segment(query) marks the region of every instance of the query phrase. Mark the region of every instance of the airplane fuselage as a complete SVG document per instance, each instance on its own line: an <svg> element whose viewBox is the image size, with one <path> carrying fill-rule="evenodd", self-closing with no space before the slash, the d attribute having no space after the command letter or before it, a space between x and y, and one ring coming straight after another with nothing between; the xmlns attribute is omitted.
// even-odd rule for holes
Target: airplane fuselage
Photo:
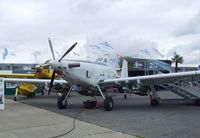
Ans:
<svg viewBox="0 0 200 138"><path fill-rule="evenodd" d="M117 76L115 69L105 64L101 63L85 61L77 60L64 60L60 63L62 64L63 78L64 79L72 85L77 84L83 87L94 87L96 86L98 81L110 78L116 78ZM74 65L72 64L80 64L80 67L70 67L70 65Z"/></svg>

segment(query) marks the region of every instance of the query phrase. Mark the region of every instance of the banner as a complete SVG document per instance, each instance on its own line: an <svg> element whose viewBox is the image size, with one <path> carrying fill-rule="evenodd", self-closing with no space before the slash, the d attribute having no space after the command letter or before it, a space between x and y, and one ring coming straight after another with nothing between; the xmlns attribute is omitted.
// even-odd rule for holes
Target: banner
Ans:
<svg viewBox="0 0 200 138"><path fill-rule="evenodd" d="M0 78L0 110L4 110L4 106L5 102L4 97L4 82L3 78Z"/></svg>

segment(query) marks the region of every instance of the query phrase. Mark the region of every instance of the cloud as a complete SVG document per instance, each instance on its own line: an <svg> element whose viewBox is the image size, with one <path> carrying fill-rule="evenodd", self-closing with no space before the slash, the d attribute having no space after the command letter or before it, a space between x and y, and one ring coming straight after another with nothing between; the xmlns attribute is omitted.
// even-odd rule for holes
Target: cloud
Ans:
<svg viewBox="0 0 200 138"><path fill-rule="evenodd" d="M200 64L200 42L199 40L194 42L193 42L183 45L185 44L179 45L178 45L173 48L169 51L168 51L167 55L168 57L172 57L174 52L175 52L181 55L182 57L183 55L184 60L184 64L189 65L193 65L197 66L195 65Z"/></svg>
<svg viewBox="0 0 200 138"><path fill-rule="evenodd" d="M199 10L198 14L197 14L187 22L176 30L174 33L174 34L178 36L187 35L200 34L200 23L199 25L200 19L200 12Z"/></svg>
<svg viewBox="0 0 200 138"><path fill-rule="evenodd" d="M5 0L1 0L0 11L1 20L0 25L1 30L0 35L0 49L6 48L16 54L15 58L7 58L5 62L35 62L33 53L36 51L41 51L41 60L40 60L38 55L38 61L44 61L52 57L48 45L47 38L51 36L55 52L56 50L61 56L74 42L78 42L78 46L84 45L87 40L93 41L94 40L99 41L99 36L102 41L106 41L112 45L117 52L126 55L131 55L135 57L139 57L138 51L142 49L149 49L154 48L158 49L161 54L168 55L170 49L175 50L180 50L177 46L181 45L184 50L187 45L183 43L187 40L187 44L192 43L200 38L186 35L182 36L184 34L199 33L199 13L198 15L200 1L192 0L175 0L171 1L161 0L157 1L141 0L106 0L108 1L94 0L90 1L84 0L60 0L59 2L52 0L45 1L21 0L12 0L12 2ZM191 59L193 63L197 60ZM189 49L193 50L194 46ZM176 32L173 35L172 32Z"/></svg>

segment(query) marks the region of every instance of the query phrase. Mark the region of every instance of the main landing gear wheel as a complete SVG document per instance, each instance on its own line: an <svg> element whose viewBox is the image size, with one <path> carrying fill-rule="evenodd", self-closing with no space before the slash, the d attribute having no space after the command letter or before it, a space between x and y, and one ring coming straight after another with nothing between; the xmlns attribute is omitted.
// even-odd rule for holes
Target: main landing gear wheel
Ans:
<svg viewBox="0 0 200 138"><path fill-rule="evenodd" d="M61 95L63 96L58 96L57 103L57 107L60 109L65 109L67 106L67 101L68 100L64 101L65 97L65 95Z"/></svg>
<svg viewBox="0 0 200 138"><path fill-rule="evenodd" d="M159 103L158 99L151 99L151 105L153 106L157 106Z"/></svg>
<svg viewBox="0 0 200 138"><path fill-rule="evenodd" d="M113 109L114 105L114 103L112 97L108 96L107 95L104 101L104 107L105 111L111 111Z"/></svg>

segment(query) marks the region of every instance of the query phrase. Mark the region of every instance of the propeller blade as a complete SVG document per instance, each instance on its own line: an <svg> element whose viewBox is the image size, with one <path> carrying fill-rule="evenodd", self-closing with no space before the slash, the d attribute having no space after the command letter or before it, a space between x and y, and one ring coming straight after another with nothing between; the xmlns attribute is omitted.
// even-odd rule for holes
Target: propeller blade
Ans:
<svg viewBox="0 0 200 138"><path fill-rule="evenodd" d="M52 43L50 38L48 38L48 40L51 51L53 58L54 61L55 59L55 57L53 47Z"/></svg>
<svg viewBox="0 0 200 138"><path fill-rule="evenodd" d="M40 67L45 68L49 68L50 64L48 63L52 60L50 59L46 61L40 65Z"/></svg>
<svg viewBox="0 0 200 138"><path fill-rule="evenodd" d="M72 49L77 45L77 42L73 44L65 53L58 61L60 62Z"/></svg>
<svg viewBox="0 0 200 138"><path fill-rule="evenodd" d="M53 84L55 77L56 70L54 70L52 74L50 85L48 95L49 95L53 86Z"/></svg>

